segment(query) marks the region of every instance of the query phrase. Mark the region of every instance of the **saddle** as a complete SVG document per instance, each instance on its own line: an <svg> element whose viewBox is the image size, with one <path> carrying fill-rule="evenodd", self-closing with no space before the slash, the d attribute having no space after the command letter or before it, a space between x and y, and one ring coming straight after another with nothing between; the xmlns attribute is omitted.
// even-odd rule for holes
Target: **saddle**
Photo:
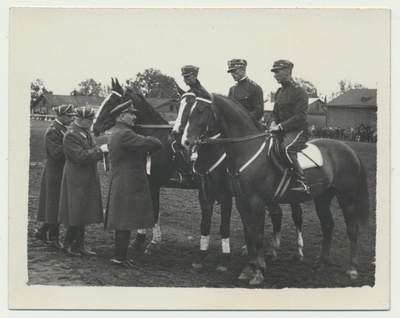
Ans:
<svg viewBox="0 0 400 318"><path fill-rule="evenodd" d="M306 193L298 192L294 193L290 191L295 181L294 175L288 165L286 157L282 154L280 145L281 141L279 137L271 137L269 144L268 153L274 165L280 173L281 179L277 185L273 199L274 202L292 202L307 201L311 197ZM297 153L298 161L304 172L307 178L307 170L311 168L323 167L323 157L318 147L311 142L304 144L304 148ZM312 190L312 184L310 184L311 192Z"/></svg>

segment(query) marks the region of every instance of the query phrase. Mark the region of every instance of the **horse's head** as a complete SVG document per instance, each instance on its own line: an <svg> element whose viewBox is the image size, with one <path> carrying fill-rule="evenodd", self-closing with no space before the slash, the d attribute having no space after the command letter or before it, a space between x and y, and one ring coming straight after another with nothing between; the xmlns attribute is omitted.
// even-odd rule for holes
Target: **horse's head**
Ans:
<svg viewBox="0 0 400 318"><path fill-rule="evenodd" d="M189 93L184 93L181 98L179 108L178 114L174 124L173 131L176 133L183 131L188 121L190 113L190 111L196 99L196 95L194 93L188 92Z"/></svg>
<svg viewBox="0 0 400 318"><path fill-rule="evenodd" d="M210 115L214 114L212 101L202 98L197 97L191 109L188 122L185 128L182 140L183 145L192 147L196 145L201 136L205 134L207 130L208 124L210 120Z"/></svg>
<svg viewBox="0 0 400 318"><path fill-rule="evenodd" d="M110 113L115 107L128 100L130 98L125 98L124 90L119 83L117 78L115 82L112 78L112 90L110 94L104 100L96 114L96 117L94 121L93 128L93 132L95 136L99 136L102 133L111 128L115 125L115 118L110 117Z"/></svg>

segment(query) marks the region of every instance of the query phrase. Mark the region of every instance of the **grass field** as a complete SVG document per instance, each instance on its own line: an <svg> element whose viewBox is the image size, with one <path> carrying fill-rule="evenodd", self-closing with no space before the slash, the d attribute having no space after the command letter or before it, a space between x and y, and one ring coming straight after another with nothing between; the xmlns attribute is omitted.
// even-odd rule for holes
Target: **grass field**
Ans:
<svg viewBox="0 0 400 318"><path fill-rule="evenodd" d="M27 241L29 284L55 285L118 286L175 287L205 287L224 288L239 287L248 288L247 283L240 282L237 278L246 261L239 253L243 243L243 232L239 215L235 207L232 214L231 227L231 261L229 270L225 273L215 271L220 251L219 225L220 219L219 205L215 205L210 241L210 253L205 267L200 270L192 270L191 263L199 247L201 214L196 190L161 189L161 225L163 234L162 251L155 255L146 255L141 252L129 251L129 256L136 260L139 270L126 270L113 267L110 263L110 259L113 255L114 233L103 229L102 225L88 226L87 244L98 253L98 257L69 258L61 252L54 252L32 238L32 232L40 224L35 220L42 169L41 163L44 159L43 135L50 122L32 121L30 145L31 150L29 180L28 239ZM359 279L351 280L345 276L349 255L349 244L342 214L335 199L332 206L335 224L331 255L332 265L322 272L316 271L312 266L317 262L321 246L322 234L312 201L303 204L303 231L305 260L301 262L293 261L292 256L295 250L295 233L290 211L287 205L282 206L284 213L280 258L277 262L267 261L267 270L264 283L256 287L266 289L346 287L375 286L376 200L376 143L347 143L357 152L366 167L370 197L371 213L369 225L360 229L359 246ZM99 165L103 198L105 203L108 188L108 176ZM265 249L267 250L272 231L269 218L266 223ZM62 228L61 238L65 235Z"/></svg>

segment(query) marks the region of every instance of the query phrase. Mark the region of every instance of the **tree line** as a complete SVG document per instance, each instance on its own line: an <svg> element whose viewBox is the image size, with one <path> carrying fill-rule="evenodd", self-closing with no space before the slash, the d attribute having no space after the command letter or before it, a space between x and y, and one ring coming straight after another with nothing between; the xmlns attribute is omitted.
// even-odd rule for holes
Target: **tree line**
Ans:
<svg viewBox="0 0 400 318"><path fill-rule="evenodd" d="M162 73L159 69L150 68L138 73L137 73L135 77L130 78L125 81L126 86L130 87L134 92L139 93L148 98L179 98L179 95L176 82L174 78ZM91 78L78 83L78 89L74 88L70 94L74 96L85 96L106 97L110 92L112 88L108 85L104 85ZM31 83L31 106L43 94L53 94L53 92L45 87L44 83L41 79L37 79ZM307 91L310 97L325 99L325 103L327 98L320 96L317 89L312 82L306 80L295 76L294 80ZM339 91L331 94L330 98L332 99L351 89L358 89L365 88L362 84L356 83L352 84L350 81L344 80L339 81ZM272 96L273 92L269 95Z"/></svg>

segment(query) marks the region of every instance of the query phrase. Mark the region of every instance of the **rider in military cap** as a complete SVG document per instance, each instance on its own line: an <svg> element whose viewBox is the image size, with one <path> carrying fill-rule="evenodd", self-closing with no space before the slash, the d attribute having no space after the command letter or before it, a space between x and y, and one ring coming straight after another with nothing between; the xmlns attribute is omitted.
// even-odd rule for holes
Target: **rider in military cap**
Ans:
<svg viewBox="0 0 400 318"><path fill-rule="evenodd" d="M274 62L271 72L274 72L274 77L281 86L275 94L275 104L270 119L271 123L268 131L277 132L282 135L283 139L281 153L286 155L287 162L292 169L296 178L296 181L292 189L294 191L301 191L309 193L309 188L303 171L297 159L297 152L304 148L304 145L309 137L309 133L307 120L308 106L308 95L304 88L300 87L292 78L292 71L294 64L287 60L279 60Z"/></svg>
<svg viewBox="0 0 400 318"><path fill-rule="evenodd" d="M238 101L241 105L247 109L252 117L258 122L263 116L264 112L264 106L263 91L261 87L253 81L248 78L246 74L247 61L243 59L234 59L229 61L228 62L228 71L226 72L231 73L233 78L237 83L235 86L231 87L229 91L228 96Z"/></svg>

